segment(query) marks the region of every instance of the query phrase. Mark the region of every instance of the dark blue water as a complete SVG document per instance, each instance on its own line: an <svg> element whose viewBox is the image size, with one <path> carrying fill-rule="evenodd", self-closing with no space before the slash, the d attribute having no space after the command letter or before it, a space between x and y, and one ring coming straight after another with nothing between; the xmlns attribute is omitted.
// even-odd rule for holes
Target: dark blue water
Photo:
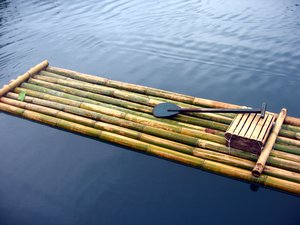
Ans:
<svg viewBox="0 0 300 225"><path fill-rule="evenodd" d="M266 100L269 110L276 111L287 106L290 115L300 117L300 1L279 0L253 1L232 0L228 1L218 0L205 1L167 0L156 1L136 0L83 1L76 0L62 1L0 0L0 85L4 84L44 59L48 59L52 65L103 76L114 79L237 104L256 107ZM62 224L66 225L91 224L213 224L300 224L300 201L298 197L261 187L258 192L252 192L248 184L143 154L118 146L0 113L0 224Z"/></svg>

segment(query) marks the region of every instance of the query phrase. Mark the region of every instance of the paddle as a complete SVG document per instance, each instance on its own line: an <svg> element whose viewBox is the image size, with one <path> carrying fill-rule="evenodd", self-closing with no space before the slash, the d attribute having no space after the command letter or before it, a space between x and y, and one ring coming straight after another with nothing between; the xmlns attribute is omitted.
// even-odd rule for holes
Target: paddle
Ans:
<svg viewBox="0 0 300 225"><path fill-rule="evenodd" d="M261 114L260 118L264 118L266 109L266 103L262 103L262 105L261 109L256 109L250 108L244 109L238 108L240 109L214 108L181 108L175 104L171 103L162 103L160 104L159 104L154 107L152 112L155 117L161 118L165 118L174 116L182 112L189 112L210 113L259 113Z"/></svg>

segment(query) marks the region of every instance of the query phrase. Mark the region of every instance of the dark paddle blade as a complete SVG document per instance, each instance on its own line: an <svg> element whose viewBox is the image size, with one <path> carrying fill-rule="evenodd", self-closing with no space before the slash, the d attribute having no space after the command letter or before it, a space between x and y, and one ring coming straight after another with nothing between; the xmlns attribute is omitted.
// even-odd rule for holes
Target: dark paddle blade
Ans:
<svg viewBox="0 0 300 225"><path fill-rule="evenodd" d="M180 110L181 108L175 104L169 103L163 103L159 104L154 107L152 112L155 117L162 118L174 116L178 114L180 112L178 111L168 111L171 110Z"/></svg>

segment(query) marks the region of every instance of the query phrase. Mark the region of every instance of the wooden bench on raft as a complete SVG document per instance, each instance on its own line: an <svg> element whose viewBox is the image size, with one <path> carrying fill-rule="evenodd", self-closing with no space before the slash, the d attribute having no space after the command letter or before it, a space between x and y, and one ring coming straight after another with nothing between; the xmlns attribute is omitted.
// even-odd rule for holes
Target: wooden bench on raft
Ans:
<svg viewBox="0 0 300 225"><path fill-rule="evenodd" d="M274 114L267 111L265 115L262 119L260 113L247 113L243 114L241 113L237 115L228 128L225 134L227 146L230 147L235 148L253 153L259 156L256 164L252 171L253 176L259 177L263 171L265 164L274 145L277 137L285 118L287 113L287 109L283 108L279 114L274 126L273 125L276 118Z"/></svg>

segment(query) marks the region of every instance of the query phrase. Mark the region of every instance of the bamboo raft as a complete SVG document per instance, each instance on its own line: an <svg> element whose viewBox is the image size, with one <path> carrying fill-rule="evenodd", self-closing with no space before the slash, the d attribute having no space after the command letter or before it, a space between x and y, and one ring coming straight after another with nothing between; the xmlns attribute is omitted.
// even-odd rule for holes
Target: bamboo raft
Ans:
<svg viewBox="0 0 300 225"><path fill-rule="evenodd" d="M49 66L45 60L0 89L0 110L21 117L107 141L115 143L154 155L172 160L208 171L248 182L254 184L286 192L300 196L300 118L287 116L287 110L283 109L279 115L274 113L275 126L264 130L271 132L268 138L264 138L265 145L259 155L252 152L230 146L226 137L228 128L234 124L237 119L236 114L208 113L187 113L178 115L170 119L155 118L152 114L153 107L164 102L174 103L183 107L221 108L244 108L241 106L204 99L138 85L130 84L60 68ZM254 114L251 121L254 121ZM249 122L249 127L253 126Z"/></svg>

